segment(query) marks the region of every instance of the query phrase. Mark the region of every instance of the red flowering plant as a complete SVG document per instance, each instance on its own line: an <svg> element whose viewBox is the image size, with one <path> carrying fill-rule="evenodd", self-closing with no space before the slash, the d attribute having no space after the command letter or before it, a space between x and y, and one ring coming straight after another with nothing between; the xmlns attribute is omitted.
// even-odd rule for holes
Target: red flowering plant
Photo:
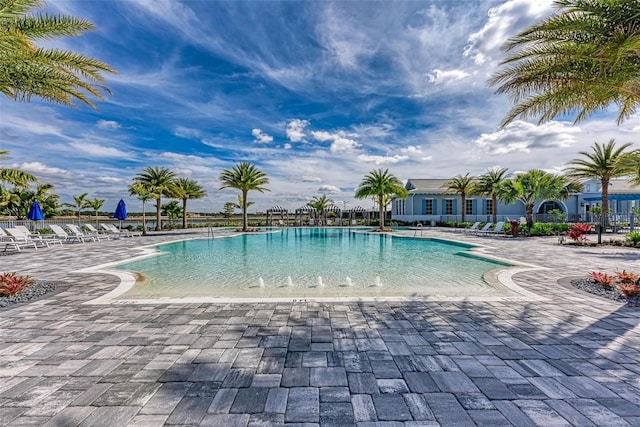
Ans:
<svg viewBox="0 0 640 427"><path fill-rule="evenodd" d="M578 224L574 224L571 228L567 233L567 237L568 237L576 242L583 242L587 241L587 237L583 236L591 231L591 224L579 223Z"/></svg>
<svg viewBox="0 0 640 427"><path fill-rule="evenodd" d="M619 282L623 284L637 284L638 280L640 276L639 274L631 273L623 269L620 273L620 271L616 271L616 276Z"/></svg>
<svg viewBox="0 0 640 427"><path fill-rule="evenodd" d="M595 282L604 287L612 287L616 282L616 278L615 276L611 276L606 273L598 272L590 272L589 277L595 281Z"/></svg>
<svg viewBox="0 0 640 427"><path fill-rule="evenodd" d="M13 296L19 293L35 282L36 281L28 276L20 276L13 272L11 273L0 273L0 296Z"/></svg>
<svg viewBox="0 0 640 427"><path fill-rule="evenodd" d="M619 289L622 294L628 297L632 297L639 296L640 294L640 286L636 284L632 283L624 283L619 285Z"/></svg>

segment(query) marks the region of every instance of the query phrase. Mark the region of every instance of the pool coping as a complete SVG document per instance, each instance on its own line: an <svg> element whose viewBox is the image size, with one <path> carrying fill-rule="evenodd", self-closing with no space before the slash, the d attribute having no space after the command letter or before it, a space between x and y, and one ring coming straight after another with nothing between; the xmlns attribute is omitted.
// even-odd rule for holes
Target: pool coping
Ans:
<svg viewBox="0 0 640 427"><path fill-rule="evenodd" d="M105 294L91 300L83 302L84 305L134 305L211 303L216 304L238 303L279 302L377 302L386 301L401 302L422 301L443 302L441 301L458 302L468 301L473 302L489 301L494 302L523 301L544 301L549 299L518 286L513 279L514 275L523 272L535 270L544 270L548 268L495 256L486 252L492 248L481 244L472 244L453 239L445 239L426 236L411 236L393 232L385 234L394 237L433 240L447 242L452 242L468 248L470 252L484 258L498 262L513 265L508 267L493 269L486 273L484 279L492 286L502 286L516 295L496 296L448 296L444 295L400 296L352 297L339 296L325 297L256 297L250 298L193 296L189 297L167 297L143 299L116 299L136 286L138 273L109 268L114 266L162 255L155 247L168 244L191 240L204 239L204 237L190 237L176 239L161 243L157 243L135 247L128 250L142 252L124 261L115 261L88 267L73 272L84 274L104 273L118 277L120 282L115 288ZM247 233L235 232L228 235L220 235L215 238L228 238L237 237ZM366 231L354 231L353 233L374 234ZM486 278L490 273L495 276Z"/></svg>

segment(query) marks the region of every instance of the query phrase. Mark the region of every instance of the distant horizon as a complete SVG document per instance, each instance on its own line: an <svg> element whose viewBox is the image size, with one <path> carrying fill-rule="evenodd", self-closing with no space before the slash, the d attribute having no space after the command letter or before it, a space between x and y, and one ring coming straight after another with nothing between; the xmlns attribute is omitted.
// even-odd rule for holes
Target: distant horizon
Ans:
<svg viewBox="0 0 640 427"><path fill-rule="evenodd" d="M251 1L243 2L194 1L146 2L119 0L67 0L47 3L46 12L86 18L96 24L96 30L81 36L47 41L45 45L78 51L106 62L119 72L105 77L113 94L96 103L98 111L82 105L75 109L34 100L25 104L1 97L0 146L11 153L2 166L22 169L53 185L63 204L88 191L88 198L106 199L104 207L113 210L121 197L131 209L141 211L141 202L128 195L127 185L145 166L161 166L199 182L209 194L206 198L188 201L188 210L222 212L225 203L237 201L237 192L231 189L220 190L219 174L241 160L251 162L270 177L269 193L249 192L255 212L277 205L293 210L324 193L339 205L370 207L370 201L354 199L355 190L363 177L373 169L386 168L401 180L424 178L448 179L466 173L476 176L493 167L507 167L511 173L537 168L557 173L581 151L614 138L620 144L634 142L640 128L640 113L617 126L615 108L598 113L581 123L572 124L574 117L562 117L544 124L519 120L501 130L498 125L512 105L506 96L496 94L486 83L505 55L500 48L507 39L552 13L551 0L502 0L362 2Z"/></svg>

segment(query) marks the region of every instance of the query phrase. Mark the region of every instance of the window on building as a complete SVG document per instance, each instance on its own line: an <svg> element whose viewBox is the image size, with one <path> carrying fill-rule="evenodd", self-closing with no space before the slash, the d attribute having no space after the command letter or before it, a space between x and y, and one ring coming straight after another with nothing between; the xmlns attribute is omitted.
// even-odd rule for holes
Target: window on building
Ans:
<svg viewBox="0 0 640 427"><path fill-rule="evenodd" d="M474 214L473 209L474 200L470 200L469 199L465 200L465 215L472 215Z"/></svg>
<svg viewBox="0 0 640 427"><path fill-rule="evenodd" d="M448 215L453 215L453 200L451 199L447 199L445 202L445 214Z"/></svg>
<svg viewBox="0 0 640 427"><path fill-rule="evenodd" d="M489 199L487 200L486 201L486 214L491 215L493 215L494 211L493 200Z"/></svg>
<svg viewBox="0 0 640 427"><path fill-rule="evenodd" d="M590 192L590 184L586 184L585 187L585 192Z"/></svg>
<svg viewBox="0 0 640 427"><path fill-rule="evenodd" d="M425 213L427 215L433 215L433 199L426 199L425 202L425 208L426 206Z"/></svg>

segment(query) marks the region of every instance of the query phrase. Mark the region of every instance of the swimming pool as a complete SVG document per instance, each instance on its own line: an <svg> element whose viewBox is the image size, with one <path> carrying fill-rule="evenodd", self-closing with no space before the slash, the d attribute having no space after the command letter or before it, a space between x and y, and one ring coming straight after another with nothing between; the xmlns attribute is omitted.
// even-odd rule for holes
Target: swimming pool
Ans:
<svg viewBox="0 0 640 427"><path fill-rule="evenodd" d="M157 246L160 255L120 265L116 269L141 273L142 280L120 298L125 299L193 297L244 298L369 297L400 296L457 296L504 295L506 290L491 279L497 269L508 268L507 264L474 255L470 252L471 246L449 241L392 236L384 233L363 233L341 228L284 228L280 232L237 235L233 237L209 239L195 239Z"/></svg>

